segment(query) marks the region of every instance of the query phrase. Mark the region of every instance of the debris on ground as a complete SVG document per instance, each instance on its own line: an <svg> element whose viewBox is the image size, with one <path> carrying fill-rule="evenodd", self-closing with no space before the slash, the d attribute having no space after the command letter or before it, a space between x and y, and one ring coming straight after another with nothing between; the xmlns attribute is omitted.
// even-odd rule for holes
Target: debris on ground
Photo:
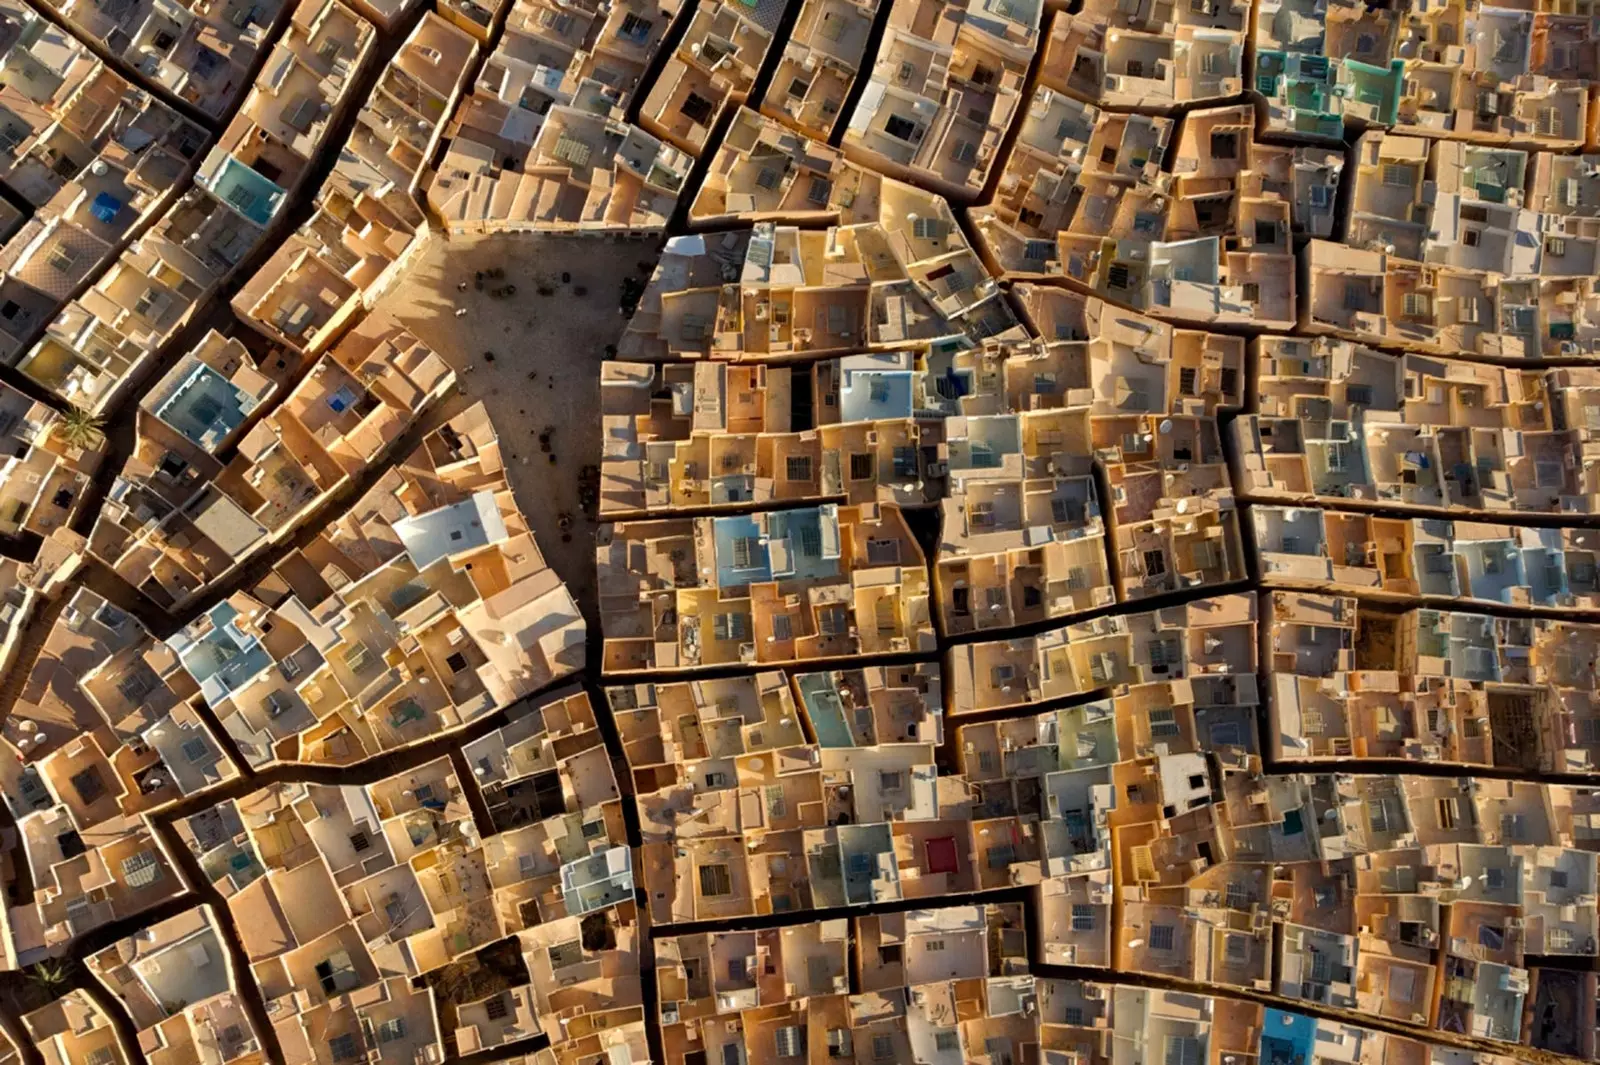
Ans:
<svg viewBox="0 0 1600 1065"><path fill-rule="evenodd" d="M579 504L591 521L596 519L599 497L600 469L598 465L590 464L581 468L578 483L578 496Z"/></svg>
<svg viewBox="0 0 1600 1065"><path fill-rule="evenodd" d="M619 299L619 311L625 317L632 317L645 290L645 283L633 277L625 277L621 283Z"/></svg>

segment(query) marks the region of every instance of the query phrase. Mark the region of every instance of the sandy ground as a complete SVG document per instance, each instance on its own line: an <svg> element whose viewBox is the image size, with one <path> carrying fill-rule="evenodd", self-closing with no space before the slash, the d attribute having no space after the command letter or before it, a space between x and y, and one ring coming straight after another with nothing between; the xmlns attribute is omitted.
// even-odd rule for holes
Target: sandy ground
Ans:
<svg viewBox="0 0 1600 1065"><path fill-rule="evenodd" d="M658 248L651 242L526 235L469 239L436 239L397 287L377 307L395 316L457 367L465 394L450 398L446 415L483 399L502 441L519 507L529 517L544 555L572 591L592 626L597 626L593 524L578 506L578 481L583 466L598 463L600 440L598 365L626 325L617 308L620 285L628 274L645 279L637 264L654 263ZM474 289L475 272L498 267L506 273L502 281L485 281L485 292ZM551 442L555 463L540 449L538 434L554 426ZM557 518L564 511L574 515L569 540L563 541ZM515 296L492 299L489 287L515 284ZM556 287L552 296L538 294L540 282ZM457 306L467 307L466 316L455 316ZM468 282L467 292L456 291L460 281ZM493 363L482 355L493 351Z"/></svg>

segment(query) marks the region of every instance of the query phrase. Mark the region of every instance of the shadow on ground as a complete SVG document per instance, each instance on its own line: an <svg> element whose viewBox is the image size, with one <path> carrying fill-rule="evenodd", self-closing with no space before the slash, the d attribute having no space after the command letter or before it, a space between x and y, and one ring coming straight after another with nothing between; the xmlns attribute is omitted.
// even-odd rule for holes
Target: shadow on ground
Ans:
<svg viewBox="0 0 1600 1065"><path fill-rule="evenodd" d="M526 235L435 240L377 309L394 315L457 368L463 392L447 401L445 415L484 400L499 434L519 507L531 522L545 557L570 588L594 631L598 631L594 552L595 524L579 509L579 478L584 465L598 464L601 441L599 366L627 323L619 312L620 285L627 276L643 279L654 266L659 247L654 241ZM476 273L499 269L504 275L477 286ZM492 288L515 285L515 295L496 298ZM550 428L550 453L541 451L539 434ZM572 527L564 535L559 520L562 513L572 514Z"/></svg>

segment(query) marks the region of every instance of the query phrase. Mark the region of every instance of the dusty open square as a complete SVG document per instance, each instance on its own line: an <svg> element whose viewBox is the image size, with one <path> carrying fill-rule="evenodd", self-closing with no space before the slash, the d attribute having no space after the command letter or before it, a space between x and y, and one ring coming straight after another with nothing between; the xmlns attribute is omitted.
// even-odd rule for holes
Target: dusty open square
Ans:
<svg viewBox="0 0 1600 1065"><path fill-rule="evenodd" d="M525 234L468 239L435 237L401 282L376 308L394 315L459 369L464 393L451 398L436 415L441 419L480 399L486 403L502 441L519 507L533 524L540 548L571 590L593 626L599 622L595 610L594 525L579 505L579 477L584 464L598 461L600 445L598 366L627 323L618 310L620 281L631 274L644 280L639 264L653 266L659 247L646 241ZM476 272L499 268L505 277L475 285ZM539 433L553 426L550 455L540 451ZM569 540L564 541L558 519L563 512L573 516ZM496 299L490 289L514 284L515 295ZM540 285L554 288L552 295L539 295Z"/></svg>

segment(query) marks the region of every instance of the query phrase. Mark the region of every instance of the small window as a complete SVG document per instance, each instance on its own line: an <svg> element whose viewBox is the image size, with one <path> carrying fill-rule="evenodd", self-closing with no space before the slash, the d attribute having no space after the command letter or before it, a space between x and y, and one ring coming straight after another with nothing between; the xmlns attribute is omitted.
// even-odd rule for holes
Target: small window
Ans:
<svg viewBox="0 0 1600 1065"><path fill-rule="evenodd" d="M806 1047L806 1029L801 1026L789 1025L776 1030L775 1034L776 1052L780 1059L794 1058L804 1056Z"/></svg>
<svg viewBox="0 0 1600 1065"><path fill-rule="evenodd" d="M749 630L749 615L741 613L718 613L713 616L713 636L720 641L738 640L742 641L748 638Z"/></svg>
<svg viewBox="0 0 1600 1065"><path fill-rule="evenodd" d="M618 32L619 36L637 43L643 42L648 36L653 24L651 20L644 19L635 14L630 13L624 19Z"/></svg>
<svg viewBox="0 0 1600 1065"><path fill-rule="evenodd" d="M1408 164L1395 164L1391 163L1382 165L1381 177L1383 185L1394 187L1410 187L1414 185L1416 172L1414 167Z"/></svg>
<svg viewBox="0 0 1600 1065"><path fill-rule="evenodd" d="M931 939L926 943L925 950L928 952L941 952L945 950L946 944L942 939Z"/></svg>
<svg viewBox="0 0 1600 1065"><path fill-rule="evenodd" d="M870 453L856 453L850 455L850 476L853 481L868 480L874 478L875 464L875 456Z"/></svg>
<svg viewBox="0 0 1600 1065"><path fill-rule="evenodd" d="M1152 577L1156 577L1164 575L1166 571L1166 561L1164 551L1159 549L1143 551L1143 562L1146 575Z"/></svg>
<svg viewBox="0 0 1600 1065"><path fill-rule="evenodd" d="M760 556L761 547L759 539L754 537L739 537L732 540L731 547L734 569L750 569L755 567ZM804 460L809 464L809 459Z"/></svg>
<svg viewBox="0 0 1600 1065"><path fill-rule="evenodd" d="M90 766L68 778L83 805L91 805L104 795L106 790L103 780L97 768Z"/></svg>
<svg viewBox="0 0 1600 1065"><path fill-rule="evenodd" d="M117 686L119 691L130 704L139 704L156 686L156 682L150 673L142 670L128 674L119 681Z"/></svg>
<svg viewBox="0 0 1600 1065"><path fill-rule="evenodd" d="M886 120L884 130L886 134L897 139L908 142L912 141L917 127L914 122L899 115L892 115Z"/></svg>
<svg viewBox="0 0 1600 1065"><path fill-rule="evenodd" d="M1164 1065L1199 1065L1202 1057L1200 1039L1192 1036L1167 1036L1165 1040L1164 1055Z"/></svg>
<svg viewBox="0 0 1600 1065"><path fill-rule="evenodd" d="M702 896L711 897L726 896L732 894L731 878L728 866L720 865L703 865L699 869L700 888Z"/></svg>
<svg viewBox="0 0 1600 1065"><path fill-rule="evenodd" d="M64 246L59 244L50 250L47 261L52 268L61 273L70 273L76 264L77 256L75 252Z"/></svg>
<svg viewBox="0 0 1600 1065"><path fill-rule="evenodd" d="M140 888L152 885L162 878L162 868L155 852L146 849L122 860L121 867L124 880L129 887Z"/></svg>
<svg viewBox="0 0 1600 1065"><path fill-rule="evenodd" d="M822 540L820 527L812 526L807 526L799 528L794 536L796 550L800 556L815 559L822 557Z"/></svg>
<svg viewBox="0 0 1600 1065"><path fill-rule="evenodd" d="M712 116L714 109L713 103L695 93L691 92L684 101L680 108L681 113L695 123L703 126L708 125Z"/></svg>
<svg viewBox="0 0 1600 1065"><path fill-rule="evenodd" d="M226 197L229 203L241 213L248 216L254 211L258 198L253 192L241 186L236 185L227 190Z"/></svg>

